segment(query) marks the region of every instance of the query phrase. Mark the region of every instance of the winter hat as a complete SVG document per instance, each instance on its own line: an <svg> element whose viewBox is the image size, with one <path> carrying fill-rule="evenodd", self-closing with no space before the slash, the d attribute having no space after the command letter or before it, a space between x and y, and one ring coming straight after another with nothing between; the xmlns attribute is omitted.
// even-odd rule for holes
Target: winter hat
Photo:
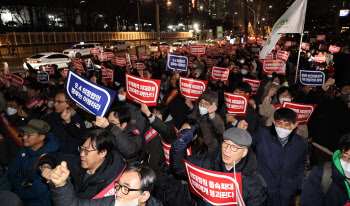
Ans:
<svg viewBox="0 0 350 206"><path fill-rule="evenodd" d="M252 142L252 138L250 134L246 131L240 128L233 127L225 131L223 135L223 139L229 140L233 141L236 145L240 146L244 146L248 147L250 146Z"/></svg>

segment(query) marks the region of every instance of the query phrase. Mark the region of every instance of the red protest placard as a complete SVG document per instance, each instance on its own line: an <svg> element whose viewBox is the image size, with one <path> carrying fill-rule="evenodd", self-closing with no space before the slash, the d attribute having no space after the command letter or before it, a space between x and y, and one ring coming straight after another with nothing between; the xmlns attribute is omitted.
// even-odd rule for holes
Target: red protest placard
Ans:
<svg viewBox="0 0 350 206"><path fill-rule="evenodd" d="M72 56L71 61L73 65L73 67L77 72L81 73L85 73L85 71L82 63L80 59L79 58L75 58L73 57Z"/></svg>
<svg viewBox="0 0 350 206"><path fill-rule="evenodd" d="M101 66L101 70L102 78L105 79L110 79L106 68L102 63Z"/></svg>
<svg viewBox="0 0 350 206"><path fill-rule="evenodd" d="M325 55L323 56L315 56L315 58L314 62L318 62L321 63L326 62L326 56Z"/></svg>
<svg viewBox="0 0 350 206"><path fill-rule="evenodd" d="M99 53L98 56L98 60L102 62L103 61L107 61L108 59L106 54L104 53Z"/></svg>
<svg viewBox="0 0 350 206"><path fill-rule="evenodd" d="M9 70L9 68L7 62L2 62L3 69L4 71L4 75L6 79L10 80L11 78L11 74Z"/></svg>
<svg viewBox="0 0 350 206"><path fill-rule="evenodd" d="M316 107L316 104L305 104L289 102L283 102L282 105L282 107L291 109L295 112L296 112L298 116L298 120L297 120L299 124L307 124L310 118Z"/></svg>
<svg viewBox="0 0 350 206"><path fill-rule="evenodd" d="M61 73L61 76L65 78L67 78L68 70L68 68L64 68Z"/></svg>
<svg viewBox="0 0 350 206"><path fill-rule="evenodd" d="M273 60L274 58L274 57L273 53L269 53L265 58L266 59L261 59L260 56L260 51L259 54L259 62L262 63L263 63L264 60Z"/></svg>
<svg viewBox="0 0 350 206"><path fill-rule="evenodd" d="M226 51L227 55L232 56L232 55L236 55L236 51L234 50L230 50Z"/></svg>
<svg viewBox="0 0 350 206"><path fill-rule="evenodd" d="M207 68L208 67L212 67L213 65L213 60L208 58L206 59L205 60Z"/></svg>
<svg viewBox="0 0 350 206"><path fill-rule="evenodd" d="M286 62L290 54L288 53L290 52L279 50L278 49L276 56L276 58L284 61L285 62Z"/></svg>
<svg viewBox="0 0 350 206"><path fill-rule="evenodd" d="M323 44L320 44L319 46L319 50L327 50L327 45Z"/></svg>
<svg viewBox="0 0 350 206"><path fill-rule="evenodd" d="M286 41L285 44L286 47L288 47L292 46L292 42L290 41Z"/></svg>
<svg viewBox="0 0 350 206"><path fill-rule="evenodd" d="M280 50L280 46L279 45L275 45L274 49L272 50Z"/></svg>
<svg viewBox="0 0 350 206"><path fill-rule="evenodd" d="M157 80L147 79L139 77L126 73L126 98L138 103L143 103L147 105L148 106L156 106L158 101L159 91L161 80Z"/></svg>
<svg viewBox="0 0 350 206"><path fill-rule="evenodd" d="M205 45L191 45L190 48L190 54L193 55L203 54L204 55L206 51L205 50Z"/></svg>
<svg viewBox="0 0 350 206"><path fill-rule="evenodd" d="M143 63L135 63L135 66L137 70L144 70L145 68L145 64Z"/></svg>
<svg viewBox="0 0 350 206"><path fill-rule="evenodd" d="M164 154L165 156L166 162L169 166L170 164L170 160L169 156L170 154L171 144L168 144L166 143L162 140L161 139ZM186 151L187 156L191 156L192 154L192 152L191 147L188 147Z"/></svg>
<svg viewBox="0 0 350 206"><path fill-rule="evenodd" d="M111 62L113 65L117 65L117 58L119 57L113 57L111 58Z"/></svg>
<svg viewBox="0 0 350 206"><path fill-rule="evenodd" d="M250 84L252 88L252 92L251 93L252 95L257 94L259 88L262 81L260 80L258 80L246 78L243 77L242 81L245 82L246 82Z"/></svg>
<svg viewBox="0 0 350 206"><path fill-rule="evenodd" d="M265 44L265 40L259 40L257 44L263 46Z"/></svg>
<svg viewBox="0 0 350 206"><path fill-rule="evenodd" d="M107 74L109 78L107 80L108 83L113 83L114 81L114 70L112 69L108 69L107 67L106 72L107 70Z"/></svg>
<svg viewBox="0 0 350 206"><path fill-rule="evenodd" d="M212 50L212 56L218 56L218 54L219 54L217 50Z"/></svg>
<svg viewBox="0 0 350 206"><path fill-rule="evenodd" d="M234 74L237 74L239 71L239 67L237 66L233 66L233 70Z"/></svg>
<svg viewBox="0 0 350 206"><path fill-rule="evenodd" d="M292 47L293 46L297 45L297 42L293 41L292 43Z"/></svg>
<svg viewBox="0 0 350 206"><path fill-rule="evenodd" d="M225 103L226 107L229 113L233 114L236 116L245 116L247 111L248 103L249 99L249 95L245 95L233 94L225 92L224 91L224 95Z"/></svg>
<svg viewBox="0 0 350 206"><path fill-rule="evenodd" d="M24 79L18 76L13 74L12 76L11 74L11 82L13 86L17 88L19 85L23 85L24 83Z"/></svg>
<svg viewBox="0 0 350 206"><path fill-rule="evenodd" d="M113 52L104 52L107 56L107 60L110 61L113 56L114 58L114 56Z"/></svg>
<svg viewBox="0 0 350 206"><path fill-rule="evenodd" d="M149 56L146 54L139 54L139 58L140 60L144 60L149 59Z"/></svg>
<svg viewBox="0 0 350 206"><path fill-rule="evenodd" d="M181 96L192 101L197 101L197 100L202 93L203 92L206 90L207 82L208 81L197 80L190 78L180 77L179 81L180 91Z"/></svg>
<svg viewBox="0 0 350 206"><path fill-rule="evenodd" d="M55 67L53 66L42 66L41 68L40 66L40 71L48 71L49 73L49 75L54 75L55 73Z"/></svg>
<svg viewBox="0 0 350 206"><path fill-rule="evenodd" d="M116 57L117 64L115 64L121 67L126 66L126 61L124 57Z"/></svg>
<svg viewBox="0 0 350 206"><path fill-rule="evenodd" d="M339 52L341 47L337 47L337 46L330 45L330 46L328 50L329 52L338 53Z"/></svg>
<svg viewBox="0 0 350 206"><path fill-rule="evenodd" d="M227 82L229 74L230 69L228 68L221 67L215 66L213 66L210 78L210 80L214 81L219 79L223 82Z"/></svg>
<svg viewBox="0 0 350 206"><path fill-rule="evenodd" d="M90 48L90 50L91 54L95 56L99 54L100 51L99 48Z"/></svg>
<svg viewBox="0 0 350 206"><path fill-rule="evenodd" d="M309 43L303 42L302 43L301 48L304 49L308 50L310 45Z"/></svg>
<svg viewBox="0 0 350 206"><path fill-rule="evenodd" d="M130 60L133 61L137 61L137 55L130 54Z"/></svg>
<svg viewBox="0 0 350 206"><path fill-rule="evenodd" d="M317 41L320 41L325 40L326 36L327 35L317 35Z"/></svg>
<svg viewBox="0 0 350 206"><path fill-rule="evenodd" d="M168 46L160 46L159 48L160 52L166 52L166 51L168 48Z"/></svg>
<svg viewBox="0 0 350 206"><path fill-rule="evenodd" d="M196 166L185 160L184 161L191 192L196 195L204 201L209 203L212 205L244 205L242 194L242 177L241 173L230 173L216 172L204 169Z"/></svg>
<svg viewBox="0 0 350 206"><path fill-rule="evenodd" d="M265 60L263 63L263 74L273 74L271 73L276 72L278 74L285 75L286 70L286 66L284 62L281 60Z"/></svg>

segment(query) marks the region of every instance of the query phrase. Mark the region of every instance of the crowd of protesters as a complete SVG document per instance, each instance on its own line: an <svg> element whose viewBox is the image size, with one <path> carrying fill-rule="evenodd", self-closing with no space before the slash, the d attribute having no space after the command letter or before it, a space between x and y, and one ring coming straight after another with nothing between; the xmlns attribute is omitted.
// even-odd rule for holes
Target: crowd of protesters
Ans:
<svg viewBox="0 0 350 206"><path fill-rule="evenodd" d="M99 70L91 71L84 65L85 73L78 73L93 82L118 92L107 114L103 117L87 113L68 98L65 86L66 78L57 71L45 85L36 80L37 71L29 67L24 84L16 87L5 77L1 77L0 102L0 197L1 205L99 205L212 205L191 192L183 159L201 168L217 172L242 174L242 196L245 206L274 205L296 205L296 196L300 194L300 205L324 205L341 206L350 201L350 109L349 44L338 44L340 51L335 53L318 50L320 42L310 44L309 50L301 50L299 65L297 65L299 45L287 47L280 41L280 50L289 52L285 75L272 74L262 74L262 63L255 43L231 45L235 52L193 57L186 73L166 71L167 53L162 51L159 56L153 55L139 62L145 62L145 70L137 70L134 62L126 66L113 65L110 61L101 62L95 55L93 61L95 65L103 64L114 71L114 82L106 82ZM158 105L153 107L130 101L126 96L125 72L146 79L161 79ZM196 102L183 98L179 93L179 80L180 76L208 81L207 90L202 93ZM249 103L246 116L236 116L228 112L224 99L224 92L249 95ZM307 125L299 125L297 113L288 108L281 108L283 102L290 102L317 105ZM315 87L303 85L298 77L297 67L301 70L323 71L326 78L323 85ZM231 68L227 82L210 80L211 68L205 58L213 59L213 66ZM252 87L243 78L262 80L256 95L252 93ZM166 163L162 142L171 144L170 165ZM313 57L325 54L327 62L317 63ZM178 48L181 56L191 56L188 49ZM224 43L216 46L208 45L206 50L224 48ZM152 140L145 140L146 133L154 131ZM192 155L186 156L186 149L191 145Z"/></svg>

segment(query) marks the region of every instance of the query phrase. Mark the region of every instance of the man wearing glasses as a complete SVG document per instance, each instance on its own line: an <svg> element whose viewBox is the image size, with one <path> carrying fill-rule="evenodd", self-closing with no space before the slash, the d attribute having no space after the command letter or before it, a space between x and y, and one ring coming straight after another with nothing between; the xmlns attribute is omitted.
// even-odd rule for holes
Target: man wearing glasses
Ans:
<svg viewBox="0 0 350 206"><path fill-rule="evenodd" d="M242 189L243 199L246 206L257 205L255 206L267 205L267 193L265 181L263 179L257 171L256 164L256 158L250 147L252 139L249 133L240 128L244 126L239 123L237 128L231 128L225 131L223 135L223 143L212 152L199 156L186 156L186 151L187 145L195 138L193 134L194 128L185 129L180 132L177 140L172 145L170 155L170 166L172 174L181 177L186 178L186 172L183 160L184 159L191 163L204 169L220 172L229 173L233 173L234 171L242 173ZM201 205L203 204L202 200L199 200ZM205 203L205 205L210 205L209 203Z"/></svg>
<svg viewBox="0 0 350 206"><path fill-rule="evenodd" d="M50 172L50 179L53 184L51 184L52 197L53 201L56 206L77 205L84 205L97 206L101 205L120 206L160 206L163 204L151 196L151 193L156 179L156 175L149 167L143 166L139 162L130 163L125 169L119 180L114 181L115 196L111 196L99 199L93 200L80 199L73 193L73 187L69 180L67 180L70 173L65 162L63 162Z"/></svg>
<svg viewBox="0 0 350 206"><path fill-rule="evenodd" d="M58 151L60 144L57 138L52 133L48 133L50 126L44 121L32 118L26 126L18 128L22 133L23 147L18 152L16 156L9 166L8 172L8 176L13 190L20 198L23 202L23 205L41 205L46 206L51 205L50 192L48 185L42 182L42 179L36 171L38 167L38 162L46 153Z"/></svg>

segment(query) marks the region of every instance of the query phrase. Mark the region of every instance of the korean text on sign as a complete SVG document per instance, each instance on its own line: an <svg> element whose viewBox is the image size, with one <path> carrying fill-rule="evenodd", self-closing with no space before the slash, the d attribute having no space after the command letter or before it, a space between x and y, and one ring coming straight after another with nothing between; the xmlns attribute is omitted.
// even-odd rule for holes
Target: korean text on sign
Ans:
<svg viewBox="0 0 350 206"><path fill-rule="evenodd" d="M219 79L223 82L227 82L230 70L229 68L225 68L221 67L213 66L210 78L210 80L214 80L214 81Z"/></svg>
<svg viewBox="0 0 350 206"><path fill-rule="evenodd" d="M181 76L179 80L180 92L181 96L183 96L183 97L191 100L192 101L197 101L197 100L202 93L202 92L206 90L207 82L208 81L197 80L189 78L182 77Z"/></svg>
<svg viewBox="0 0 350 206"><path fill-rule="evenodd" d="M245 95L233 94L226 92L224 92L224 98L226 107L228 112L235 115L236 116L245 116L247 111L248 103L249 99L249 95Z"/></svg>
<svg viewBox="0 0 350 206"><path fill-rule="evenodd" d="M305 85L316 86L320 86L324 84L325 82L325 73L322 71L316 71L304 70L300 70L300 76L299 74L301 84Z"/></svg>
<svg viewBox="0 0 350 206"><path fill-rule="evenodd" d="M316 104L305 104L289 102L283 102L282 105L282 107L289 108L296 112L298 116L298 120L297 120L299 124L307 124L310 118L316 107Z"/></svg>

